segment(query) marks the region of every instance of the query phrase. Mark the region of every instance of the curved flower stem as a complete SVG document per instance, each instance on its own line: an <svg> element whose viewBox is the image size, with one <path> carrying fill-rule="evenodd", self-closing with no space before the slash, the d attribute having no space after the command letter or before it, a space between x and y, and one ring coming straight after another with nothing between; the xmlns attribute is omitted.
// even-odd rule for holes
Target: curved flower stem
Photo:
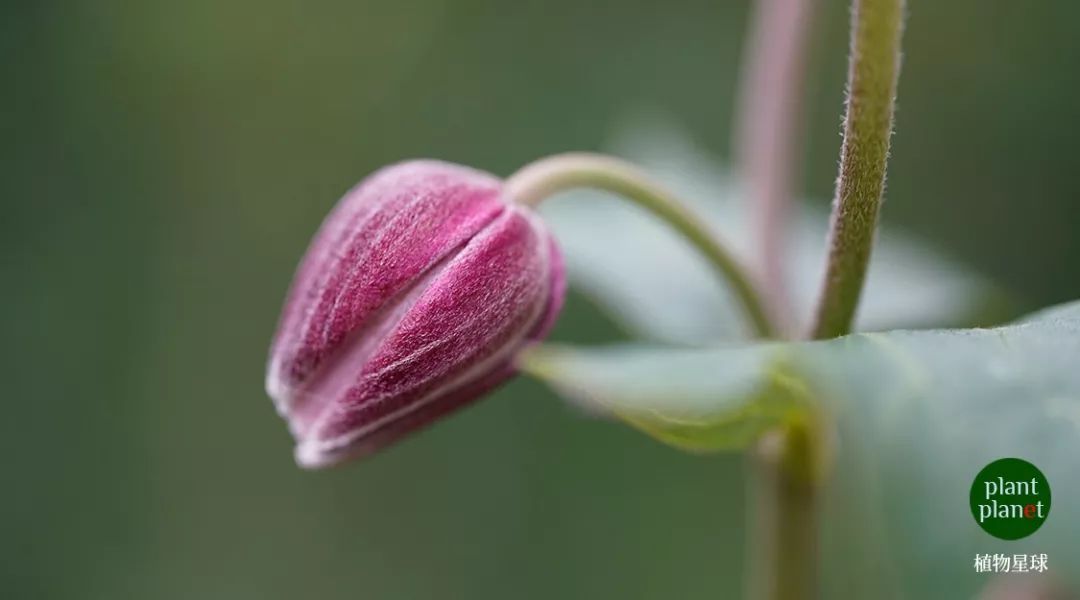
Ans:
<svg viewBox="0 0 1080 600"><path fill-rule="evenodd" d="M733 146L738 167L746 187L755 222L758 260L762 287L770 314L779 327L787 333L794 325L790 316L790 302L785 270L786 243L795 183L800 173L801 108L803 97L808 42L817 0L756 0L754 6L738 89L739 93Z"/></svg>
<svg viewBox="0 0 1080 600"><path fill-rule="evenodd" d="M831 338L848 333L852 326L871 252L884 186L893 120L895 94L900 65L900 45L904 0L853 0L852 31L848 79L848 92L839 178L831 218L828 262L811 334L812 338Z"/></svg>
<svg viewBox="0 0 1080 600"><path fill-rule="evenodd" d="M613 157L588 153L566 153L541 159L525 166L507 179L504 190L509 200L532 207L556 193L579 187L594 188L614 193L632 201L661 219L679 233L708 259L715 271L731 286L750 319L757 334L763 337L774 337L775 329L766 312L758 294L744 270L700 219L690 212L668 192L652 181L633 165Z"/></svg>

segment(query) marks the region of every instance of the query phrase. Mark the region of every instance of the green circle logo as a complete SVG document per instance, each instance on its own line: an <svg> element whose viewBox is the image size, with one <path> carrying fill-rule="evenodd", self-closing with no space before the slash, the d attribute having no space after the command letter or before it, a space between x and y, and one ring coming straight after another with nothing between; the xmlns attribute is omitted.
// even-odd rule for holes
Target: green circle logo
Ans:
<svg viewBox="0 0 1080 600"><path fill-rule="evenodd" d="M1051 489L1045 476L1034 464L1018 458L1003 458L990 463L977 474L971 486L970 495L971 510L976 521L983 530L998 539L1015 540L1029 536L1041 527L1049 513L1051 505Z"/></svg>

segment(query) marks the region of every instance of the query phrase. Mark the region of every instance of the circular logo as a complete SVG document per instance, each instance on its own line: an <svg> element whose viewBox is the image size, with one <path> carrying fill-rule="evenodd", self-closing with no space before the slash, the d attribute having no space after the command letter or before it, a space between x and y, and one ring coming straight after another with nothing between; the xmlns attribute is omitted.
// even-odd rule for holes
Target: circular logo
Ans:
<svg viewBox="0 0 1080 600"><path fill-rule="evenodd" d="M1045 476L1033 463L1017 458L1002 458L987 465L976 476L970 489L970 502L973 517L982 529L996 538L1007 540L1021 539L1030 535L1040 528L1048 516L1051 505L1051 489Z"/></svg>

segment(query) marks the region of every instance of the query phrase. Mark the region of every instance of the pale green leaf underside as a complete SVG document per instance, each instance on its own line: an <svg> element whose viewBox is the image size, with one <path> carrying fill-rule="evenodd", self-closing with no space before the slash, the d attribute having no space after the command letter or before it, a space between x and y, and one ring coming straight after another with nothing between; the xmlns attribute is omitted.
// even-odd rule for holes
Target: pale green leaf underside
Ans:
<svg viewBox="0 0 1080 600"><path fill-rule="evenodd" d="M763 431L802 415L808 406L808 392L801 380L792 377L783 367L784 348L777 344L759 344L746 346L708 349L664 348L630 345L588 349L549 345L533 349L521 360L523 370L545 381L567 398L581 403L587 410L611 413L665 442L687 450L703 452L742 448Z"/></svg>
<svg viewBox="0 0 1080 600"><path fill-rule="evenodd" d="M572 285L592 298L629 332L643 339L677 343L696 343L738 339L748 333L738 305L707 264L688 244L636 207L605 193L583 190L557 196L540 207L563 249ZM984 280L927 248L924 244L889 227L879 234L857 323L859 331L900 328L963 324L997 296ZM656 119L631 118L610 145L612 152L636 162L707 220L745 264L754 265L753 228L738 180L677 128ZM802 203L794 208L792 229L786 237L788 273L795 323L806 323L817 295L825 260L828 213Z"/></svg>
<svg viewBox="0 0 1080 600"><path fill-rule="evenodd" d="M1080 425L1080 372L1073 367L1080 356L1080 302L1039 312L1013 324L990 329L933 330L856 334L833 340L810 342L748 342L701 348L669 347L630 344L593 348L545 345L533 349L520 360L522 369L591 409L614 413L669 441L693 450L718 450L742 447L755 433L801 413L811 404L841 416L856 408L865 413L868 404L876 415L902 408L905 416L933 399L935 411L956 407L955 417L974 418L962 402L973 401L972 409L994 406L999 398L1007 396L1004 406L1029 410L1040 405L1052 414L1076 416L1074 425ZM666 439L668 429L681 432Z"/></svg>
<svg viewBox="0 0 1080 600"><path fill-rule="evenodd" d="M611 411L664 441L693 451L735 449L809 402L827 412L837 425L836 461L827 504L831 519L825 540L850 562L848 586L863 580L867 588L853 596L852 589L837 590L836 597L874 597L883 589L904 589L907 597L935 598L932 582L941 578L979 583L969 562L976 552L1047 552L1063 567L1080 559L1075 537L1080 528L1080 420L1080 301L1038 313L1019 322L994 329L905 331L853 335L820 342L746 343L699 349L623 346L590 349L540 348L523 360L524 369L594 410ZM1056 499L1049 520L1033 537L1017 542L1000 542L979 530L969 512L967 494L975 473L994 459L1014 455L1034 462L1047 476Z"/></svg>

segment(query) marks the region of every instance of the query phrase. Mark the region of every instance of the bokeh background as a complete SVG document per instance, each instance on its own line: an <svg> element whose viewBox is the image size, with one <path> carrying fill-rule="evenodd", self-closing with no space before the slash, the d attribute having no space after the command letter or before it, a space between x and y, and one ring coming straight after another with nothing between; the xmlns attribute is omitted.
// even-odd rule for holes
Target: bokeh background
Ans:
<svg viewBox="0 0 1080 600"><path fill-rule="evenodd" d="M362 464L324 473L303 473L291 463L291 441L262 390L266 347L293 267L323 215L344 190L381 164L428 155L506 173L544 153L603 147L615 119L629 107L652 107L677 116L711 152L728 157L734 90L749 7L745 0L598 1L368 0L359 2L75 0L0 4L2 162L0 166L0 329L3 333L0 510L0 585L8 598L733 598L741 587L744 495L741 457L690 458L615 424L586 418L531 381L516 380L490 399ZM885 223L916 231L1008 290L1018 311L1080 296L1080 257L1076 101L1080 88L1080 4L1068 0L1009 2L941 0L911 3ZM828 199L835 175L847 39L847 3L822 0L809 77L804 192ZM554 338L594 343L619 335L597 310L575 294Z"/></svg>

